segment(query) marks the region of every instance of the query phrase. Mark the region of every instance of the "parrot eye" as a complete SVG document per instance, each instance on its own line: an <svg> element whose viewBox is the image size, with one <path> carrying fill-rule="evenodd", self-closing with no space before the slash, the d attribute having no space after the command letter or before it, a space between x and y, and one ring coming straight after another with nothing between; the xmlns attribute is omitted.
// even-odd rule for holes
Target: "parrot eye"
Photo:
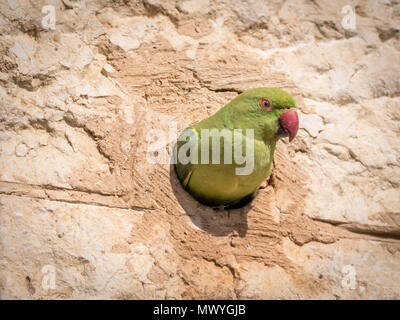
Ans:
<svg viewBox="0 0 400 320"><path fill-rule="evenodd" d="M262 110L270 111L272 109L272 105L271 101L267 98L264 98L260 100L259 104Z"/></svg>

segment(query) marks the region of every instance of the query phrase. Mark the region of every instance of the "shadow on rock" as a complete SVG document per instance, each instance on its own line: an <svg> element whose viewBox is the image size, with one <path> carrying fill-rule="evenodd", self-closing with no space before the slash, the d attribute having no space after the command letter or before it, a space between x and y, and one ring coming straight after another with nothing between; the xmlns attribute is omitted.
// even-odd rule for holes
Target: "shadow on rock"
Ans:
<svg viewBox="0 0 400 320"><path fill-rule="evenodd" d="M251 201L242 207L234 209L212 208L200 203L196 200L185 190L183 188L178 178L173 163L170 166L170 181L172 189L177 200L196 227L214 236L225 236L235 231L240 237L245 237L248 228L247 221L247 214L251 207Z"/></svg>

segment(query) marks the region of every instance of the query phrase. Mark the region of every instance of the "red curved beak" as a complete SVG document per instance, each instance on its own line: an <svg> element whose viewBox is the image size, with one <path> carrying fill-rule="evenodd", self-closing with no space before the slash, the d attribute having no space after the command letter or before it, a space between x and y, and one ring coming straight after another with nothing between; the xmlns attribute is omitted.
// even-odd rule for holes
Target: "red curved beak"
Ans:
<svg viewBox="0 0 400 320"><path fill-rule="evenodd" d="M299 120L297 112L294 110L290 110L285 112L281 115L279 121L280 124L283 128L288 134L289 136L289 141L292 141L296 135L298 130L299 124Z"/></svg>

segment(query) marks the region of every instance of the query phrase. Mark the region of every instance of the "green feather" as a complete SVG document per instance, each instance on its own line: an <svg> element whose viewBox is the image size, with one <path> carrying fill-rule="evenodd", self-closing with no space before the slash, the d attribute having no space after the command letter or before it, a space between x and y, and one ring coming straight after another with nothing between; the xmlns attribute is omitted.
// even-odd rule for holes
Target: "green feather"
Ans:
<svg viewBox="0 0 400 320"><path fill-rule="evenodd" d="M186 149L181 149L191 137L198 148L198 155L193 157L198 162L183 164L178 155L178 161L175 167L179 179L186 190L194 197L201 202L211 206L230 206L252 197L257 193L260 185L271 174L273 156L277 140L278 120L286 108L294 108L297 104L290 94L279 88L258 88L248 90L239 95L213 115L206 119L185 129L178 140L177 145L177 153ZM248 175L236 175L236 169L245 166L234 161L230 163L224 163L224 156L228 149L224 149L224 139L220 140L220 164L212 163L212 150L213 140L209 137L208 164L201 163L202 154L201 147L201 129L211 129L224 130L228 134L233 135L234 129L242 129L242 135L243 151L245 151L247 143L254 143L254 170ZM259 103L262 98L269 98L274 108L270 111L261 110ZM254 139L250 140L245 134L246 129L254 129ZM189 136L183 140L184 135Z"/></svg>

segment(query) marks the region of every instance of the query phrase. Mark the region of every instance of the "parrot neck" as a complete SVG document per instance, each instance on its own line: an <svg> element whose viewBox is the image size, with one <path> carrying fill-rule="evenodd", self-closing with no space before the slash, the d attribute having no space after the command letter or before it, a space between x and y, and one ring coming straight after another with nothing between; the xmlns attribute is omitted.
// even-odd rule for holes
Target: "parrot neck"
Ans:
<svg viewBox="0 0 400 320"><path fill-rule="evenodd" d="M229 111L229 105L225 105L225 106L215 113L214 115L207 119L202 121L202 124L207 126L208 125L211 127L219 127L215 124L221 124L223 128L226 128L232 130L236 129L240 129L245 130L246 126L243 127L242 124L235 119ZM270 150L270 155L273 156L276 144L279 139L280 138L274 137L265 140L264 133L264 128L261 126L254 128L254 139L256 140L263 141Z"/></svg>
<svg viewBox="0 0 400 320"><path fill-rule="evenodd" d="M270 149L271 157L274 153L277 141L278 140L274 138L269 140L264 141L264 142Z"/></svg>
<svg viewBox="0 0 400 320"><path fill-rule="evenodd" d="M231 106L227 104L216 113L215 115L220 118L223 122L225 127L232 130L239 129L243 130L243 134L248 128L254 130L254 140L264 141L264 128L263 124L258 123L246 117L246 113L239 113L242 111L235 109L233 113Z"/></svg>

